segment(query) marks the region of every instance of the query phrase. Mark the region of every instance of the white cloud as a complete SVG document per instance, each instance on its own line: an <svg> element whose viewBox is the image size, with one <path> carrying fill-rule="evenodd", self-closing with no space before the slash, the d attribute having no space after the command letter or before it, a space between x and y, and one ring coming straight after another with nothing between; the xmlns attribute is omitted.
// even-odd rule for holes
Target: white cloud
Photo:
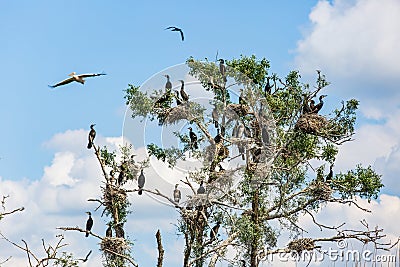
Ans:
<svg viewBox="0 0 400 267"><path fill-rule="evenodd" d="M310 31L306 33L303 39L298 42L296 62L302 71L313 72L319 68L346 77L351 77L355 74L368 76L378 73L385 77L395 77L399 75L400 54L397 48L400 38L398 31L398 25L400 25L400 2L395 0L386 0L382 1L372 0L361 0L353 1L337 0L331 4L327 1L319 1L309 16L312 25Z"/></svg>
<svg viewBox="0 0 400 267"><path fill-rule="evenodd" d="M90 198L99 198L101 194L99 186L103 179L101 170L93 151L86 149L88 130L69 130L57 134L43 145L49 149L54 150L54 156L50 165L44 167L43 176L39 179L12 181L0 178L0 195L10 195L7 205L7 209L11 209L24 206L25 212L8 216L0 222L1 232L13 241L18 243L22 238L27 241L33 251L41 253L42 249L41 238L45 239L46 243L54 244L57 240L56 235L62 233L55 228L65 226L75 226L84 227L87 217L84 211L92 211L92 215L95 222L92 231L101 235L105 232L107 219L101 216L101 208L94 213L97 203L86 201ZM163 241L166 252L165 263L175 265L182 262L182 255L176 252L178 247L183 250L181 238L177 238L175 225L177 217L177 212L169 203L161 198L156 198L145 192L141 197L136 193L130 195L129 199L132 204L130 218L126 226L126 233L134 242L133 255L142 265L155 264L155 259L148 257L156 252L155 232L159 228L163 235ZM89 261L81 266L100 267L101 255L98 249L98 241L91 237L86 239L81 233L73 232L65 232L65 242L71 245L66 247L66 251L73 252L76 257L84 257L89 250L94 250ZM145 188L152 189L157 188L171 198L174 185L167 179L161 179L175 172L164 173L150 168L145 170L146 180ZM26 254L0 240L1 256L13 255L12 259L3 266L26 266ZM106 146L111 151L116 151L119 158L119 147L122 143L122 137L103 137L98 133L95 140L97 145ZM145 148L136 148L133 152L136 161L143 160L146 156ZM138 188L135 180L124 185L128 189ZM182 186L183 201L190 192ZM154 167L159 167L159 163L153 162Z"/></svg>

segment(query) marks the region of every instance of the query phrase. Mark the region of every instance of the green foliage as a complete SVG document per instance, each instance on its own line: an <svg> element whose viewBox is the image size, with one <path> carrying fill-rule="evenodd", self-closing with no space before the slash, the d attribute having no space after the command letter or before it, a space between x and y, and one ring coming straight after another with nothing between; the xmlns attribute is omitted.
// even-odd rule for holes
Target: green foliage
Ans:
<svg viewBox="0 0 400 267"><path fill-rule="evenodd" d="M365 198L369 201L373 198L376 199L380 190L384 186L381 182L381 175L377 174L369 165L367 168L363 168L361 165L357 165L356 170L351 170L346 173L341 173L337 174L333 180L332 185L333 188L336 189L343 199L352 198L357 195L360 197Z"/></svg>
<svg viewBox="0 0 400 267"><path fill-rule="evenodd" d="M177 160L182 159L180 160L185 160L184 152L181 150L177 148L169 148L165 149L161 148L155 144L152 143L147 145L147 148L150 156L155 156L157 159L168 163L170 168L173 168L176 164Z"/></svg>
<svg viewBox="0 0 400 267"><path fill-rule="evenodd" d="M373 171L371 167L365 168L359 166L345 174L337 174L330 183L324 182L326 164L334 165L341 143L349 141L354 132L358 102L355 98L341 104L343 105L330 113L326 111L326 107L317 114L303 114L304 103L323 94L323 90L330 84L324 75L319 72L314 86L302 83L299 71L292 71L282 79L276 74L270 74L270 62L263 57L260 61L253 55L249 57L242 55L239 59L226 60L226 81L221 74L217 63L206 61L198 61L190 57L186 63L190 69L189 73L200 81L205 90L214 92L210 104L217 108L220 118L219 123L224 125L226 131L224 137L223 145L229 149L229 158L234 158L233 151L239 148L237 140L231 136L233 126L237 120L245 126L247 146L245 156L246 163L235 171L242 179L238 186L216 200L246 210L241 214L237 212L228 212L230 219L222 220L225 228L238 234L238 241L245 249L245 258L254 257L254 250L260 252L266 245L270 248L276 247L279 232L271 227L276 222L282 231L298 234L300 230L296 224L304 209L318 211L322 204L332 200L331 195L339 194L343 199L359 196L370 200L377 197L382 186L380 176ZM146 145L150 155L174 167L178 160L186 160L184 152L191 151L194 157L205 159L203 168L189 174L190 179L197 181L215 181L222 172L231 170L216 171L215 165L225 158L215 152L217 147L210 139L210 120L204 115L205 109L201 105L191 101L178 109L183 115L177 112L177 107L171 107L171 102L167 101L165 105L154 106L152 101L166 94L161 91L154 91L149 98L145 93L139 92L137 87L131 86L126 97L135 116L153 116L159 119L160 125L170 124L181 120L197 124L199 141L203 141L204 151L194 150L190 147L190 140L187 134L174 133L184 148L162 148L153 143ZM262 146L259 125L268 124L271 117L275 128L272 133L274 141L267 149L273 148L272 160L267 163L256 161L255 150ZM198 240L191 240L192 259L205 252L202 241L209 226L195 230ZM231 104L229 89L234 84L243 87L245 105ZM178 230L185 235L186 242L193 225L188 225L188 220L180 220ZM221 207L212 206L206 211L212 214L207 219L212 221L223 213ZM308 177L310 170L310 161L315 159L323 161L316 171L313 177ZM227 106L233 110L237 118L233 119L226 115ZM298 126L301 121L312 126L308 128ZM264 87L269 82L271 91L264 92ZM261 113L263 109L268 110L268 116Z"/></svg>
<svg viewBox="0 0 400 267"><path fill-rule="evenodd" d="M339 139L345 136L351 136L354 132L354 126L356 119L356 111L359 104L359 100L351 99L344 104L342 101L342 108L334 110L335 117L330 121L332 134L334 139Z"/></svg>
<svg viewBox="0 0 400 267"><path fill-rule="evenodd" d="M240 73L244 75L250 79L254 84L260 85L264 85L270 66L270 64L268 60L264 58L260 60L256 60L255 54L249 57L241 55L240 59L234 59L230 61L227 61L227 65L232 68L236 70L236 72L228 72L228 74Z"/></svg>
<svg viewBox="0 0 400 267"><path fill-rule="evenodd" d="M78 260L75 260L73 257L72 253L70 253L62 252L62 255L54 261L54 266L61 267L78 267Z"/></svg>
<svg viewBox="0 0 400 267"><path fill-rule="evenodd" d="M105 165L108 166L112 167L116 165L115 159L116 155L115 151L109 153L106 147L102 147L104 148L100 149L100 155L102 159L103 160Z"/></svg>
<svg viewBox="0 0 400 267"><path fill-rule="evenodd" d="M338 152L338 151L337 147L330 143L329 143L322 147L322 154L320 158L321 159L326 161L332 164L334 163L336 156Z"/></svg>
<svg viewBox="0 0 400 267"><path fill-rule="evenodd" d="M132 113L132 118L140 117L145 118L150 112L153 108L153 102L147 95L147 93L144 93L138 89L141 87L128 84L129 88L125 90L126 94L124 97L126 100L126 105L130 105Z"/></svg>

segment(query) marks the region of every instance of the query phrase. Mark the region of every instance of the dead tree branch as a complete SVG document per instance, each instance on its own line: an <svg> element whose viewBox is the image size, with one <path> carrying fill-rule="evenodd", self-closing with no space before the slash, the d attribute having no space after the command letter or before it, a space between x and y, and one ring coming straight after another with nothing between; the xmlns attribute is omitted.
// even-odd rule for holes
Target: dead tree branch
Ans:
<svg viewBox="0 0 400 267"><path fill-rule="evenodd" d="M157 243L158 253L159 253L158 258L157 267L162 267L163 263L164 253L164 251L161 240L161 234L159 229L156 234Z"/></svg>

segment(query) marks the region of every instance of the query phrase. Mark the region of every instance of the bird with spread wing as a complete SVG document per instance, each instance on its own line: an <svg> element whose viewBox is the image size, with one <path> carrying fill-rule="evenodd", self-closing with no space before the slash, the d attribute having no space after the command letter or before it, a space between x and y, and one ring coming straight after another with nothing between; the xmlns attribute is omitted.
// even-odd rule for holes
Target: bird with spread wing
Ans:
<svg viewBox="0 0 400 267"><path fill-rule="evenodd" d="M67 76L70 76L70 78L68 78L54 85L49 85L50 88L56 88L56 87L71 83L72 82L78 82L82 84L86 83L84 78L93 77L104 75L107 75L104 73L96 73L80 74L78 75L74 72L73 72Z"/></svg>
<svg viewBox="0 0 400 267"><path fill-rule="evenodd" d="M181 40L184 41L184 35L182 29L172 26L165 28L165 30L178 31L179 31L181 36Z"/></svg>

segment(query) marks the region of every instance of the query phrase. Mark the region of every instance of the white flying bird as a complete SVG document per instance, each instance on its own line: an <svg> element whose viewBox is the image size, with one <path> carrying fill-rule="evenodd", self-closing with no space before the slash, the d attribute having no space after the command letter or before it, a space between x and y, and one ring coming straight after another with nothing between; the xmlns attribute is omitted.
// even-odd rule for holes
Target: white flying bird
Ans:
<svg viewBox="0 0 400 267"><path fill-rule="evenodd" d="M84 78L93 77L97 76L106 75L105 73L101 73L95 74L97 73L87 74L82 74L78 75L74 72L68 75L71 76L71 77L64 80L54 85L49 85L49 87L53 88L70 83L75 81L80 83L82 84L86 83L85 82Z"/></svg>

